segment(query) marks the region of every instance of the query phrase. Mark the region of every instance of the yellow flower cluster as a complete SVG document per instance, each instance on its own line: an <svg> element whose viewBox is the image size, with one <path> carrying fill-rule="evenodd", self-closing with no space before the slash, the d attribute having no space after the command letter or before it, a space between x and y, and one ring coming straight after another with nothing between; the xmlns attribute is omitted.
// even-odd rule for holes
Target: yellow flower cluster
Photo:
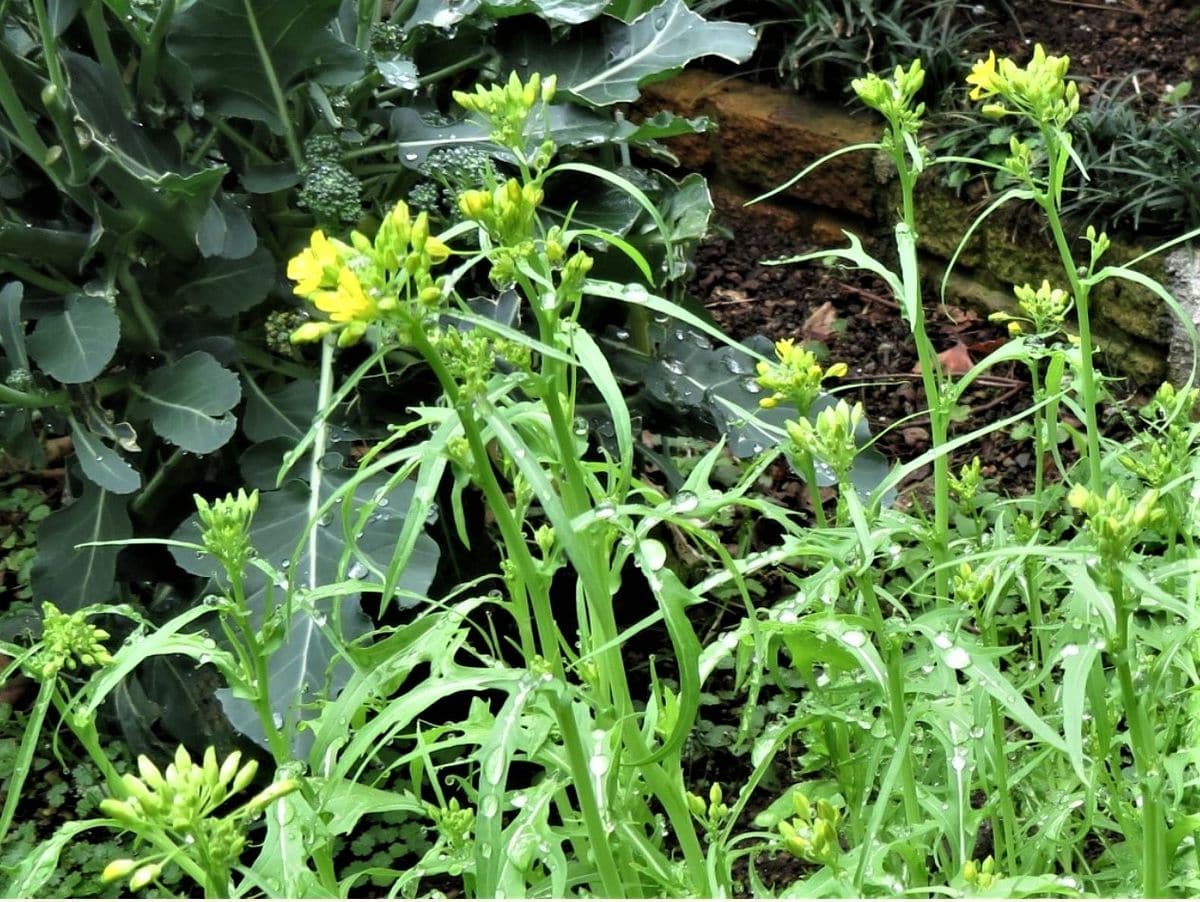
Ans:
<svg viewBox="0 0 1200 902"><path fill-rule="evenodd" d="M507 182L489 191L472 189L462 192L458 201L460 211L468 218L478 223L499 243L510 246L515 246L531 237L537 208L544 200L544 192L537 183L523 184L514 178L510 178Z"/></svg>
<svg viewBox="0 0 1200 902"><path fill-rule="evenodd" d="M1016 113L1030 116L1037 122L1062 128L1080 108L1077 85L1066 80L1070 59L1066 56L1049 56L1039 43L1029 63L1024 68L1007 58L997 60L994 52L990 52L987 59L977 61L965 81L971 86L970 99L990 101L983 106L983 114L995 118Z"/></svg>
<svg viewBox="0 0 1200 902"><path fill-rule="evenodd" d="M455 101L466 110L480 114L487 119L492 130L490 138L502 147L524 151L526 123L540 101L543 106L549 104L555 93L557 77L553 75L543 81L539 73L533 73L525 84L514 70L505 85L477 86L474 93L459 91L452 92Z"/></svg>
<svg viewBox="0 0 1200 902"><path fill-rule="evenodd" d="M1042 285L1036 290L1029 284L1014 287L1019 309L1024 316L1025 321L1031 324L1034 332L1040 334L1048 334L1061 329L1072 299L1066 290L1059 288L1052 288L1048 280L1043 280ZM990 315L989 321L1008 324L1009 336L1019 336L1024 330L1019 317L1014 317L1001 311Z"/></svg>
<svg viewBox="0 0 1200 902"><path fill-rule="evenodd" d="M400 300L415 302L424 312L435 308L442 299L441 283L431 276L431 268L446 261L452 251L439 237L430 234L427 214L423 211L413 220L406 203L400 201L385 218L373 241L360 233L352 232L350 245L315 230L308 246L289 261L287 275L296 282L295 293L329 316L329 321L312 321L301 326L292 334L292 342L314 341L335 330L339 331L339 346L347 346L360 340L369 326L399 308Z"/></svg>
<svg viewBox="0 0 1200 902"><path fill-rule="evenodd" d="M769 409L787 401L793 404L801 413L805 413L819 394L823 379L845 376L849 368L843 363L837 363L824 369L817 361L814 353L802 347L797 347L793 338L776 341L775 348L779 363L758 362L756 383L773 394L760 400L760 406Z"/></svg>

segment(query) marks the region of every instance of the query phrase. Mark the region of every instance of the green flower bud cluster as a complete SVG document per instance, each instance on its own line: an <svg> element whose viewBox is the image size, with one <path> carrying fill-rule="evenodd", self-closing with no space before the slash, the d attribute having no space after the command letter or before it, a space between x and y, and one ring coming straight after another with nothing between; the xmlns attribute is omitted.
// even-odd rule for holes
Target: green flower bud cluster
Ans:
<svg viewBox="0 0 1200 902"><path fill-rule="evenodd" d="M463 331L453 328L448 328L431 337L445 365L465 398L477 398L486 394L488 381L496 369L498 361L518 372L529 372L532 366L532 356L529 348L521 343L493 335L482 329L474 328Z"/></svg>
<svg viewBox="0 0 1200 902"><path fill-rule="evenodd" d="M967 861L963 866L963 877L966 882L978 890L985 891L991 888L996 881L1003 878L1003 874L997 871L994 859L989 854L982 863L975 859Z"/></svg>
<svg viewBox="0 0 1200 902"><path fill-rule="evenodd" d="M198 495L193 496L201 529L201 541L207 553L219 561L232 579L240 579L246 565L254 553L250 540L250 525L258 506L259 498L258 491L254 490L248 496L243 488L235 495L231 493L224 498L210 503Z"/></svg>
<svg viewBox="0 0 1200 902"><path fill-rule="evenodd" d="M838 835L838 826L840 822L840 812L825 799L819 799L814 807L803 793L795 791L792 797L795 818L780 820L778 827L785 848L794 856L816 863L834 867L841 853L841 847Z"/></svg>
<svg viewBox="0 0 1200 902"><path fill-rule="evenodd" d="M453 850L461 850L468 847L472 837L475 815L474 809L470 807L462 808L456 797L452 798L446 806L440 807L427 803L427 812L434 822L440 837Z"/></svg>
<svg viewBox="0 0 1200 902"><path fill-rule="evenodd" d="M537 182L522 185L515 177L510 179L491 190L470 189L459 195L458 208L466 218L478 223L498 245L514 247L532 239L537 209L544 199L544 192Z"/></svg>
<svg viewBox="0 0 1200 902"><path fill-rule="evenodd" d="M1200 389L1189 389L1181 393L1171 383L1163 383L1149 403L1141 409L1140 414L1150 424L1150 429L1140 434L1137 440L1129 445L1130 451L1118 457L1122 465L1148 486L1158 488L1187 471L1191 464L1195 434L1190 418L1200 400Z"/></svg>
<svg viewBox="0 0 1200 902"><path fill-rule="evenodd" d="M505 85L477 86L474 93L454 91L454 100L467 111L476 113L486 120L491 130L490 139L502 147L514 150L523 155L527 122L537 112L543 112L554 97L557 77L553 75L543 81L539 73L532 74L527 83L522 83L519 75L514 70Z"/></svg>
<svg viewBox="0 0 1200 902"><path fill-rule="evenodd" d="M983 486L983 480L980 458L976 455L969 464L963 465L958 476L949 475L949 486L951 491L960 504L965 507L971 505Z"/></svg>
<svg viewBox="0 0 1200 902"><path fill-rule="evenodd" d="M955 599L963 607L969 609L976 609L990 592L994 584L995 573L991 567L985 567L977 571L964 561L952 574L952 587Z"/></svg>
<svg viewBox="0 0 1200 902"><path fill-rule="evenodd" d="M1014 287L1019 309L1024 316L1017 317L1001 312L991 314L988 319L993 322L1007 322L1009 334L1015 336L1025 331L1022 322L1030 324L1034 333L1043 335L1053 333L1062 329L1064 320L1071 303L1071 297L1066 290L1059 288L1052 288L1048 280L1043 280L1041 286L1035 290L1030 284Z"/></svg>
<svg viewBox="0 0 1200 902"><path fill-rule="evenodd" d="M268 805L299 788L297 780L289 778L278 780L243 804L219 818L213 812L250 786L258 769L254 760L241 764L241 752L234 752L219 762L214 747L207 748L200 763L194 763L186 749L180 745L164 773L146 755L138 758L138 773L121 777L126 797L101 801L100 811L161 850L139 860L121 858L108 864L101 877L107 882L129 878L130 889L137 891L156 879L171 856L162 846L172 845L194 855L206 872L217 870L228 872L245 848L246 822L260 815Z"/></svg>
<svg viewBox="0 0 1200 902"><path fill-rule="evenodd" d="M75 670L81 665L85 667L100 667L111 663L112 657L102 642L111 637L108 632L87 622L87 611L80 611L70 614L63 613L52 602L43 602L43 630L41 639L27 666L30 675L34 680L45 681L54 680L63 669Z"/></svg>
<svg viewBox="0 0 1200 902"><path fill-rule="evenodd" d="M759 403L762 408L771 409L782 403L789 403L802 413L806 413L821 391L821 384L825 379L845 376L848 371L846 364L838 363L826 368L819 364L814 353L802 347L797 347L793 338L777 341L775 347L778 363L760 361L757 365L757 382L763 389L774 393L761 399Z"/></svg>
<svg viewBox="0 0 1200 902"><path fill-rule="evenodd" d="M1066 56L1059 57L1047 55L1039 43L1031 60L1025 67L1019 67L1009 58L998 60L992 51L986 60L977 61L966 80L972 87L970 95L971 100L986 100L982 110L984 115L993 118L1015 115L1028 117L1037 124L1063 128L1079 110L1079 97L1076 83L1065 81L1070 61Z"/></svg>
<svg viewBox="0 0 1200 902"><path fill-rule="evenodd" d="M885 78L872 74L852 80L851 87L864 104L878 111L891 123L906 135L915 136L921 127L926 105L922 102L912 104L924 83L925 75L920 60L914 60L906 71L901 65L896 67L891 78ZM895 149L890 146L891 134L884 137L885 149L890 152Z"/></svg>
<svg viewBox="0 0 1200 902"><path fill-rule="evenodd" d="M715 783L710 786L707 799L690 792L686 796L689 809L694 816L708 827L710 832L715 832L729 815L731 809L724 803L723 790L719 783Z"/></svg>
<svg viewBox="0 0 1200 902"><path fill-rule="evenodd" d="M1082 485L1073 486L1068 495L1068 503L1085 514L1088 528L1095 542L1102 564L1105 568L1114 568L1129 557L1134 542L1143 530L1164 518L1164 512L1158 504L1159 492L1154 489L1147 490L1134 505L1118 485L1113 484L1103 496Z"/></svg>
<svg viewBox="0 0 1200 902"><path fill-rule="evenodd" d="M18 391L28 391L34 388L36 384L35 377L29 369L24 367L14 367L5 377L5 383L8 387Z"/></svg>
<svg viewBox="0 0 1200 902"><path fill-rule="evenodd" d="M338 226L355 222L362 216L361 183L342 163L340 158L343 147L333 135L320 134L308 137L304 147L305 164L298 199L299 204L312 212L320 224L327 226Z"/></svg>
<svg viewBox="0 0 1200 902"><path fill-rule="evenodd" d="M789 438L794 448L822 460L830 466L840 483L844 483L850 472L858 452L856 433L866 414L860 401L851 406L841 399L836 405L824 408L817 416L815 423L806 419L787 422L786 427Z"/></svg>

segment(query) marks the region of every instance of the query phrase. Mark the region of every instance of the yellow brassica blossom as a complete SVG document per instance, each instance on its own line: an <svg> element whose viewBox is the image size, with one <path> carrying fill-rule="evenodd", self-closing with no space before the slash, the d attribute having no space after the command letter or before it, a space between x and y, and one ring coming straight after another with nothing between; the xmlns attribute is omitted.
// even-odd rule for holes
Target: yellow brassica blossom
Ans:
<svg viewBox="0 0 1200 902"><path fill-rule="evenodd" d="M994 51L989 51L988 59L976 62L966 80L973 88L969 95L971 100L978 100L995 95L998 91L997 82L997 63Z"/></svg>
<svg viewBox="0 0 1200 902"><path fill-rule="evenodd" d="M329 314L331 320L336 323L346 323L354 321L368 321L374 318L378 311L378 304L366 292L356 274L348 268L344 268L339 271L336 290L316 292L312 298L314 305L320 310Z"/></svg>

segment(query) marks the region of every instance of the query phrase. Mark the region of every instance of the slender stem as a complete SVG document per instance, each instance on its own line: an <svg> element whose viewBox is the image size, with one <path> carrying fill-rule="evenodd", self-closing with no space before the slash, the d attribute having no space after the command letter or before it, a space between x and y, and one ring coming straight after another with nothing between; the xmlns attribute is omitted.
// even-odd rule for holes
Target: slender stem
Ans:
<svg viewBox="0 0 1200 902"><path fill-rule="evenodd" d="M66 393L62 391L43 393L22 391L0 383L0 405L29 409L35 409L47 407L66 408L68 404Z"/></svg>
<svg viewBox="0 0 1200 902"><path fill-rule="evenodd" d="M291 159L297 171L303 169L304 158L290 115L286 100L263 40L254 9L250 6L250 0L243 0L253 41L272 95Z"/></svg>
<svg viewBox="0 0 1200 902"><path fill-rule="evenodd" d="M104 16L104 4L98 0L88 0L83 7L83 14L87 29L97 58L114 83L120 85L120 102L125 110L131 110L133 106L122 77L122 71L112 46Z"/></svg>
<svg viewBox="0 0 1200 902"><path fill-rule="evenodd" d="M126 264L119 267L117 274L117 280L121 287L123 295L128 303L151 348L157 351L161 346L160 336L151 312L144 299L139 285Z"/></svg>
<svg viewBox="0 0 1200 902"><path fill-rule="evenodd" d="M130 504L130 511L135 514L140 514L168 480L176 468L184 459L184 452L182 448L177 448L165 462L158 468L142 490Z"/></svg>
<svg viewBox="0 0 1200 902"><path fill-rule="evenodd" d="M317 559L318 531L317 522L321 501L319 487L322 483L321 460L324 456L328 437L326 416L333 392L333 375L332 370L333 352L336 339L332 334L326 336L322 343L317 406L317 429L310 454L308 521L308 586L311 591L318 587Z"/></svg>
<svg viewBox="0 0 1200 902"><path fill-rule="evenodd" d="M579 732L574 712L564 696L555 692L551 697L571 765L582 814L591 842L591 848L605 893L610 898L624 898L626 894L620 872L612 853L612 847L593 785L589 764L584 754L584 744Z"/></svg>
<svg viewBox="0 0 1200 902"><path fill-rule="evenodd" d="M1163 878L1166 870L1165 837L1159 792L1161 780L1155 736L1142 695L1138 693L1133 679L1130 661L1135 651L1130 642L1130 622L1133 615L1119 575L1114 570L1109 581L1115 605L1117 621L1113 655L1129 729L1130 746L1137 774L1141 806L1143 895L1146 899L1163 897Z"/></svg>
<svg viewBox="0 0 1200 902"><path fill-rule="evenodd" d="M161 52L167 30L174 16L177 0L162 0L142 53L139 63L137 82L137 93L143 101L151 100L158 87L158 71Z"/></svg>
<svg viewBox="0 0 1200 902"><path fill-rule="evenodd" d="M1042 129L1043 141L1047 151L1052 182L1044 193L1038 193L1035 198L1045 212L1075 303L1080 342L1080 357L1081 403L1084 411L1090 488L1098 492L1101 487L1101 464L1097 410L1097 394L1093 360L1094 345L1090 321L1089 288L1082 281L1061 221L1056 199L1061 193L1061 176L1057 174L1065 169L1058 162L1061 155L1068 153L1061 134L1045 125Z"/></svg>

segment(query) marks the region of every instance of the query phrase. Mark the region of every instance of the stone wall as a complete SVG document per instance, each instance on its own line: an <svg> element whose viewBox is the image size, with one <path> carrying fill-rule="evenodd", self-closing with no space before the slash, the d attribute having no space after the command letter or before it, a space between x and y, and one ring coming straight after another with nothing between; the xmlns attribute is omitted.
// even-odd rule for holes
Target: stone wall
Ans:
<svg viewBox="0 0 1200 902"><path fill-rule="evenodd" d="M684 116L709 116L719 127L710 133L675 139L667 143L685 167L705 172L713 182L750 197L775 189L824 155L856 144L877 142L882 125L873 115L821 103L738 79L691 69L668 81L646 87L640 108L650 115L664 108ZM1040 220L1013 205L990 216L961 252L947 285L954 302L1013 311L1012 284L1062 283L1059 256ZM1092 292L1093 324L1108 364L1143 382L1186 379L1191 363L1186 333L1158 295L1130 281L1110 279ZM888 232L898 207L898 187L889 161L877 152L863 151L836 157L772 199L799 208L813 238L821 242L838 241L842 227L866 236ZM919 244L927 271L938 283L968 227L992 199L964 200L929 176L921 181L917 201ZM1200 310L1200 258L1191 250L1139 262L1137 270L1165 284L1193 319ZM1113 266L1140 257L1149 249L1116 237L1105 261Z"/></svg>

